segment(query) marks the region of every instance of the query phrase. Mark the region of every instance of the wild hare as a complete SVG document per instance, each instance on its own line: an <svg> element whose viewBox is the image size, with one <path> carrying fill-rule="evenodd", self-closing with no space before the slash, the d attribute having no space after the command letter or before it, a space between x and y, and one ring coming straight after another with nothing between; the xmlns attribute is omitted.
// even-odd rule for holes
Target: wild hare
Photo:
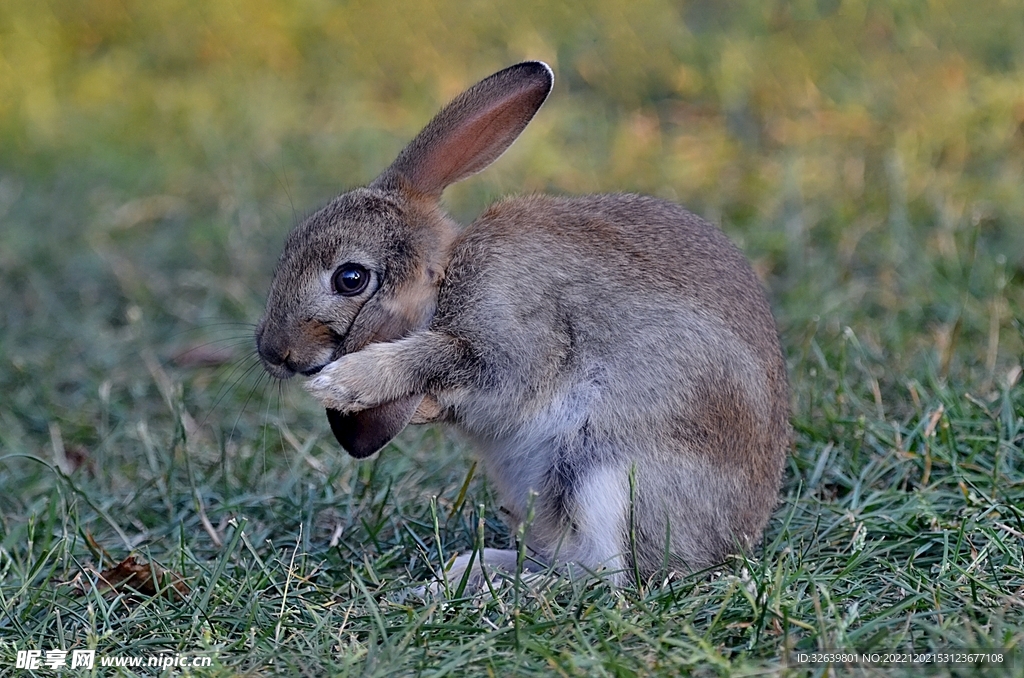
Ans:
<svg viewBox="0 0 1024 678"><path fill-rule="evenodd" d="M446 422L471 439L513 525L524 519L530 501L535 515L526 537L531 553L538 561L603 569L616 584L655 574L666 566L694 570L720 563L727 554L755 546L776 503L789 436L787 374L769 304L748 262L717 228L673 203L636 195L514 197L493 204L470 226L458 226L440 207L445 187L485 168L510 146L544 102L553 84L553 72L541 62L522 62L477 83L446 106L368 187L345 192L288 235L255 337L264 366L274 377L308 376L307 389L326 406L333 433L351 456L365 458L380 449L409 423ZM485 549L486 564L514 568L515 552ZM456 577L469 565L465 557L455 563Z"/></svg>

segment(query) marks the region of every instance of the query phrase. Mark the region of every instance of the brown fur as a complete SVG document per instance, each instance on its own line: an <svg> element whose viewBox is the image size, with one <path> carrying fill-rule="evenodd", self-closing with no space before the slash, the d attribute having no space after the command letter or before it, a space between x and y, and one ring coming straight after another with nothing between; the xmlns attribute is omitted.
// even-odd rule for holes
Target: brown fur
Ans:
<svg viewBox="0 0 1024 678"><path fill-rule="evenodd" d="M538 493L528 543L538 559L609 568L618 582L634 564L645 577L663 566L703 568L756 543L775 504L789 437L786 371L769 305L747 261L719 230L675 204L639 195L509 198L494 205L460 233L436 202L443 187L486 166L512 143L544 100L552 80L545 66L528 63L508 68L468 90L438 115L371 187L344 194L294 231L285 249L257 335L261 355L272 374L315 373L306 387L331 410L367 422L372 431L352 433L362 455L411 421L444 421L463 431L473 442L513 521L525 519L530 493ZM346 299L323 284L341 263L363 262L376 276L366 294Z"/></svg>

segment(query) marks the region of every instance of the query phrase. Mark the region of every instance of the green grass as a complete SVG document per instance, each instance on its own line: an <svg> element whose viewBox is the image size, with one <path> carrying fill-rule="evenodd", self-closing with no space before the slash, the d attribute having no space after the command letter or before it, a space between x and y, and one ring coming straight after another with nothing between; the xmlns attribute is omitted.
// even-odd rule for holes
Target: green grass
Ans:
<svg viewBox="0 0 1024 678"><path fill-rule="evenodd" d="M209 653L215 664L192 675L667 675L824 674L827 668L793 664L792 652L816 650L1007 649L1018 653L1011 667L906 669L909 673L1024 675L1024 302L1024 29L1024 14L1010 4L936 3L928 13L911 3L691 4L598 2L591 8L498 1L494 17L444 2L389 10L266 1L254 9L217 3L30 3L13 0L0 7L0 675L14 674L16 650L93 648L105 656ZM636 190L674 198L721 224L749 255L769 288L789 362L796 436L779 505L760 549L709 571L618 592L593 579L543 581L473 596L420 596L416 592L453 553L509 540L486 479L471 473L469 450L449 431L411 427L376 459L357 463L336 447L320 409L294 383L272 384L255 361L251 334L285 231L342 185L368 181L447 96L488 71L528 55L549 59L559 75L555 94L522 140L494 168L449 192L453 212L467 219L504 192ZM131 553L182 575L192 591L187 597L82 594L81 579ZM189 364L181 352L223 349L221 364ZM361 33L363 11L379 12ZM867 675L901 672L861 666Z"/></svg>
<svg viewBox="0 0 1024 678"><path fill-rule="evenodd" d="M633 590L615 591L595 581L548 581L538 594L511 590L456 600L422 599L410 593L445 556L471 547L480 533L488 544L506 537L484 483L474 482L462 506L455 505L467 466L456 444L434 429L409 432L377 459L359 464L341 455L310 408L283 397L281 407L218 405L213 415L234 430L217 441L187 432L184 410L202 410L217 390L211 383L192 393L197 374L180 376L185 389L166 403L143 376L133 390L109 398L110 431L90 452L90 463L68 477L46 460L53 455L5 437L2 571L3 659L12 661L16 648L93 647L106 654L214 653L217 675L245 671L294 675L470 674L669 675L691 669L706 673L754 673L782 668L788 651L839 648L867 650L1017 647L1022 630L1020 590L1024 583L1024 464L1020 449L1024 428L1020 385L987 399L937 386L912 385L921 406L896 419L878 418L865 356L852 337L832 339L832 357L810 338L800 387L798 434L782 502L761 551L713 571ZM118 559L133 551L185 575L193 592L187 599L81 596L68 582L101 557L88 546L90 536ZM221 544L201 525L204 514ZM228 392L233 403L249 396ZM263 429L281 425L285 435Z"/></svg>

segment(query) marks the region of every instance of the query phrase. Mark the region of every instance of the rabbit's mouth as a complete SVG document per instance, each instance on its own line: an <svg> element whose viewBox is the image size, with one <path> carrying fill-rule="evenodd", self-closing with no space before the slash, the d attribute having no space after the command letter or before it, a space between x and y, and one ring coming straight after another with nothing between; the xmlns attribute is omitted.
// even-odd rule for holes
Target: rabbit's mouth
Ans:
<svg viewBox="0 0 1024 678"><path fill-rule="evenodd" d="M324 360L324 356L310 360L305 360L295 355L289 350L280 351L262 342L258 341L257 351L264 368L272 377L282 380L286 380L298 374L309 377L318 373L328 364L336 359L333 351L329 360Z"/></svg>
<svg viewBox="0 0 1024 678"><path fill-rule="evenodd" d="M283 361L283 367L291 372L288 376L299 374L305 377L311 377L319 373L329 364L337 360L346 354L344 343L344 336L333 331L330 331L332 340L333 348L329 346L324 348L325 351L330 349L330 354L325 361L322 353L319 359L324 361L318 364L308 365L299 365L289 360Z"/></svg>

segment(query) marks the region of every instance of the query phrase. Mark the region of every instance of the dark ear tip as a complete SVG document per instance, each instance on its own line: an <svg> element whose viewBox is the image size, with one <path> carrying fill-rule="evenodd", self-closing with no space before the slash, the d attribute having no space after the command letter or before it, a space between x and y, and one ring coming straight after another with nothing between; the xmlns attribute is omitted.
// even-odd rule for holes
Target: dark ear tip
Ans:
<svg viewBox="0 0 1024 678"><path fill-rule="evenodd" d="M540 61L525 61L509 67L496 75L508 74L519 78L535 80L542 84L544 89L545 95L549 92L553 86L554 80L554 73L550 66L544 62Z"/></svg>
<svg viewBox="0 0 1024 678"><path fill-rule="evenodd" d="M339 443L353 458L362 459L367 458L382 448L405 428L423 399L423 395L407 397L352 414L343 414L337 410L327 409L326 413L332 432Z"/></svg>
<svg viewBox="0 0 1024 678"><path fill-rule="evenodd" d="M531 61L525 61L513 66L513 68L520 67L547 80L553 81L554 75L552 68L545 62L537 60L533 60Z"/></svg>
<svg viewBox="0 0 1024 678"><path fill-rule="evenodd" d="M364 459L372 455L387 443L387 439L381 440L380 435L375 435L373 431L368 431L362 426L357 415L344 415L337 410L327 409L326 413L332 432L339 443L351 456L357 459Z"/></svg>

